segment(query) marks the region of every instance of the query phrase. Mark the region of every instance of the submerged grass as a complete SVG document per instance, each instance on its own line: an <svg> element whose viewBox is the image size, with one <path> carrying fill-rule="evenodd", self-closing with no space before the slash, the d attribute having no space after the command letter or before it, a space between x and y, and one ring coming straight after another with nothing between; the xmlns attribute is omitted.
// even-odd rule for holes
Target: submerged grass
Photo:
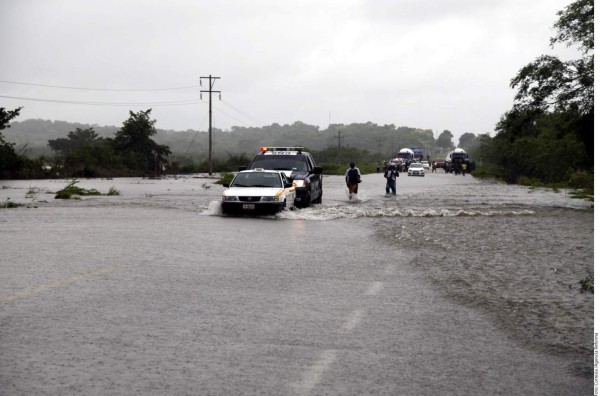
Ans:
<svg viewBox="0 0 600 396"><path fill-rule="evenodd" d="M592 273L582 280L578 281L581 286L581 290L580 288L581 293L587 292L594 293L594 277Z"/></svg>
<svg viewBox="0 0 600 396"><path fill-rule="evenodd" d="M55 199L78 199L82 196L97 196L104 195L95 189L84 189L75 185L80 181L73 179L66 187L56 193ZM120 193L114 186L111 187L106 195L120 195Z"/></svg>
<svg viewBox="0 0 600 396"><path fill-rule="evenodd" d="M586 200L594 202L594 177L593 172L581 170L575 171L570 170L565 180L561 182L545 182L535 178L525 176L521 176L516 179L516 184L530 187L531 189L542 188L549 188L556 192L563 190L570 190L569 193L572 197ZM506 181L498 175L502 174L497 167L486 166L488 167L479 167L471 173L475 177L483 179L489 178Z"/></svg>
<svg viewBox="0 0 600 396"><path fill-rule="evenodd" d="M7 200L3 202L0 202L0 209L7 208L16 208L24 205L17 203L16 203L10 200L10 198L7 198Z"/></svg>

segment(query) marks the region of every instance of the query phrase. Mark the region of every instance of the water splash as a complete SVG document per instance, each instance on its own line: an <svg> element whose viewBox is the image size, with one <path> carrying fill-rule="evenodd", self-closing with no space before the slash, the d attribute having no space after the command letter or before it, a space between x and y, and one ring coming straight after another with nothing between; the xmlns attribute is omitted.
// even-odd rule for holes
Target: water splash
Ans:
<svg viewBox="0 0 600 396"><path fill-rule="evenodd" d="M504 210L482 209L433 209L427 208L423 209L417 208L398 208L394 206L376 206L372 207L358 206L350 204L346 205L316 205L312 207L304 209L291 211L283 211L276 216L283 219L324 221L344 218L355 219L359 218L396 217L472 217L487 216L491 217L514 216L528 216L536 213L528 209L508 209Z"/></svg>
<svg viewBox="0 0 600 396"><path fill-rule="evenodd" d="M210 201L207 208L199 208L203 211L199 213L199 214L203 216L220 216L222 215L221 202L219 201Z"/></svg>

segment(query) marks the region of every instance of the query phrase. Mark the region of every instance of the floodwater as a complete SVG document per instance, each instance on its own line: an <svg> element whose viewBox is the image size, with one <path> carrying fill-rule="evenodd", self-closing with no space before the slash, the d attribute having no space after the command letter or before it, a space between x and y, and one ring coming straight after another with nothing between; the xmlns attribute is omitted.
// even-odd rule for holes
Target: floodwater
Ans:
<svg viewBox="0 0 600 396"><path fill-rule="evenodd" d="M0 210L0 355L0 394L401 394L590 394L593 386L593 294L581 293L579 281L593 273L593 214L587 201L571 198L566 191L535 189L439 173L429 173L423 178L399 176L396 196L386 196L383 174L365 175L357 196L349 202L342 176L325 176L323 204L266 217L224 217L219 210L220 185L203 175L148 179L133 178L80 180L78 186L106 193L112 186L121 193L117 196L84 197L79 200L55 200L53 193L67 185L67 180L1 181L0 202L13 201L25 206Z"/></svg>

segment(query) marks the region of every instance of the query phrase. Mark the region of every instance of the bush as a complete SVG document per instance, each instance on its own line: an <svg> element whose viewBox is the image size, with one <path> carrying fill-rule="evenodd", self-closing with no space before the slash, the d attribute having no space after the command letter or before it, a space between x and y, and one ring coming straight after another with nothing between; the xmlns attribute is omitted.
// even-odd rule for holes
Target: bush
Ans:
<svg viewBox="0 0 600 396"><path fill-rule="evenodd" d="M64 189L57 192L55 199L70 199L75 197L82 196L102 195L100 192L94 189L85 189L75 186L78 182L75 178Z"/></svg>
<svg viewBox="0 0 600 396"><path fill-rule="evenodd" d="M234 173L223 173L225 174L221 174L221 178L213 183L216 184L220 184L218 185L226 184L230 184L233 179L234 175Z"/></svg>
<svg viewBox="0 0 600 396"><path fill-rule="evenodd" d="M16 208L22 206L22 204L17 203L10 201L10 198L6 198L8 199L4 202L0 202L0 208Z"/></svg>
<svg viewBox="0 0 600 396"><path fill-rule="evenodd" d="M572 188L579 189L594 189L594 181L593 174L587 171L583 170L572 171L568 181L568 186Z"/></svg>

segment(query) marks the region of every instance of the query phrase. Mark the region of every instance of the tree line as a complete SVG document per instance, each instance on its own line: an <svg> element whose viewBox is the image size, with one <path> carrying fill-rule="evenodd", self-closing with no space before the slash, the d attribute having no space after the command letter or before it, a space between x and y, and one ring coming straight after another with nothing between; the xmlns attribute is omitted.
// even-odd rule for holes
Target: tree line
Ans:
<svg viewBox="0 0 600 396"><path fill-rule="evenodd" d="M131 112L121 129L68 123L61 121L28 120L7 125L13 132L7 135L20 142L20 149L15 142L10 144L20 155L14 155L19 158L10 169L3 168L3 177L43 177L42 168L48 170L48 176L63 177L91 177L157 175L167 173L195 173L208 171L208 133L190 130L183 132L157 130L150 109L136 113ZM218 171L234 171L241 165L247 165L261 146L299 146L309 150L326 169L335 169L339 164L351 162L370 163L375 170L375 163L391 159L402 147L423 147L433 155L444 157L454 147L453 134L446 130L436 139L432 131L407 127L397 127L392 124L380 126L374 123L334 124L323 130L318 127L298 121L288 125L273 124L261 127L234 127L229 131L213 130L214 155L213 170ZM474 141L475 134L465 134L465 142ZM45 139L47 143L42 147L32 144ZM12 112L11 120L19 114L20 108ZM59 133L61 129L71 129L66 135Z"/></svg>
<svg viewBox="0 0 600 396"><path fill-rule="evenodd" d="M68 132L67 137L48 140L48 145L56 154L52 159L42 156L31 158L16 152L14 148L15 144L7 142L0 132L0 177L5 178L71 177L143 176L160 174L168 163L168 157L171 153L168 146L159 144L151 138L156 132L155 125L156 121L150 118L151 109L134 113L130 111L130 116L112 138L101 137L91 128L77 128L73 131ZM9 122L20 114L21 108L10 111L0 108L0 131L10 127Z"/></svg>
<svg viewBox="0 0 600 396"><path fill-rule="evenodd" d="M594 117L593 80L593 0L577 0L558 13L559 18L554 26L558 34L550 39L550 45L563 44L578 47L582 58L564 61L552 56L543 55L521 69L509 84L516 92L513 108L506 112L496 125L495 135L464 133L459 137L458 147L465 149L477 164L476 176L497 178L509 182L574 183L589 187L593 184L593 121ZM165 173L208 172L208 133L190 130L183 132L157 130L150 110L132 112L121 128L95 126L38 120L10 123L21 114L22 107L11 111L0 107L0 178L23 178L53 176L68 177L147 176ZM431 160L446 157L448 152L455 148L453 132L445 130L436 138L432 130L372 123L332 124L324 129L298 121L292 124L257 127L232 127L229 131L213 129L214 155L213 169L218 172L236 170L239 165L246 165L261 146L301 146L309 150L327 172L351 161L370 164L390 159L402 147L423 147ZM32 142L44 141L40 134L50 138L41 148ZM4 136L20 142L20 148ZM12 126L15 131L12 135L5 130Z"/></svg>
<svg viewBox="0 0 600 396"><path fill-rule="evenodd" d="M495 137L484 137L476 154L485 162L478 169L479 175L488 175L513 183L520 182L569 183L574 187L585 187L593 190L594 137L594 0L577 0L558 12L558 19L553 26L557 34L550 38L550 45L563 44L577 47L581 58L565 61L553 56L542 55L522 68L510 82L516 93L512 109L505 113L497 124Z"/></svg>

